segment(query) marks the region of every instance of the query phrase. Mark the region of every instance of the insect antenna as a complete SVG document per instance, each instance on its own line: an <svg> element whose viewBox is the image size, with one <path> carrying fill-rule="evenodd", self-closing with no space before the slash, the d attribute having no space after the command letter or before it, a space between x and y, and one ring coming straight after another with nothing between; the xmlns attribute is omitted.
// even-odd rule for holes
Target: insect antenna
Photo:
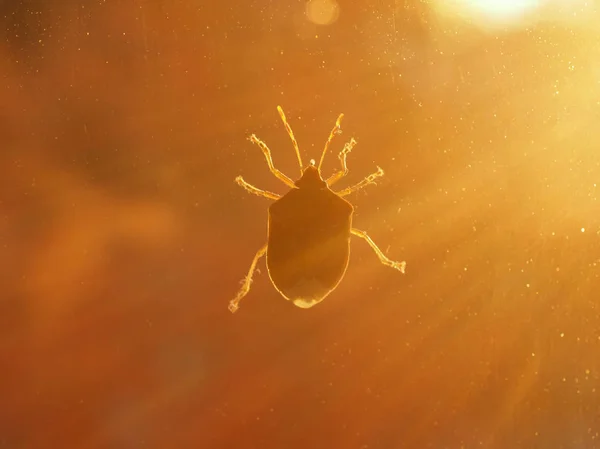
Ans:
<svg viewBox="0 0 600 449"><path fill-rule="evenodd" d="M296 153L300 168L301 176L303 173L303 164L301 158L299 147L292 130L286 119L283 109L278 104L277 109L292 142Z"/></svg>
<svg viewBox="0 0 600 449"><path fill-rule="evenodd" d="M341 133L341 121L345 115L343 113L338 116L335 125L331 131L324 148L319 162L318 169L320 175L322 165L324 161L325 156L330 144L333 139L335 135Z"/></svg>

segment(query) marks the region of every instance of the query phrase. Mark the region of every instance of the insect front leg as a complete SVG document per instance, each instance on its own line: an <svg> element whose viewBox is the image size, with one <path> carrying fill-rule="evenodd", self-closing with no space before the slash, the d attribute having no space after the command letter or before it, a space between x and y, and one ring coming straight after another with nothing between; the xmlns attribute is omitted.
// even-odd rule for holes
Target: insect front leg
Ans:
<svg viewBox="0 0 600 449"><path fill-rule="evenodd" d="M371 174L358 183L352 186L337 192L338 195L342 197L354 192L370 184L374 184L376 179L384 175L384 171L379 167L378 168L377 172Z"/></svg>
<svg viewBox="0 0 600 449"><path fill-rule="evenodd" d="M342 178L347 175L348 171L347 164L346 160L348 155L356 144L357 143L353 137L349 142L344 145L344 147L338 156L341 166L341 170L340 170L329 177L326 182L329 188L330 187Z"/></svg>
<svg viewBox="0 0 600 449"><path fill-rule="evenodd" d="M277 109L286 129L294 147L297 157L299 165L300 171L301 176L303 172L303 165L298 144L294 135L293 131L291 127L288 123L284 112L281 106L277 106Z"/></svg>
<svg viewBox="0 0 600 449"><path fill-rule="evenodd" d="M265 157L270 170L272 174L288 186L292 188L296 188L294 182L288 177L276 168L274 166L270 150L267 145L253 134L248 139L253 143L259 146L263 153Z"/></svg>
<svg viewBox="0 0 600 449"><path fill-rule="evenodd" d="M365 240L375 252L382 264L393 268L405 273L406 262L404 261L401 262L393 261L386 257L373 240L369 237L365 231L359 230L355 228L352 228L351 231L352 234L361 238Z"/></svg>
<svg viewBox="0 0 600 449"><path fill-rule="evenodd" d="M234 314L238 309L240 300L249 292L252 281L253 275L256 269L256 266L260 258L264 256L267 250L267 244L266 244L258 250L254 257L247 275L242 282L243 283L242 287L239 291L234 299L230 301L228 308Z"/></svg>
<svg viewBox="0 0 600 449"><path fill-rule="evenodd" d="M235 178L235 182L243 188L250 193L260 196L275 200L279 199L281 197L278 194L260 189L248 183L240 176Z"/></svg>
<svg viewBox="0 0 600 449"><path fill-rule="evenodd" d="M333 139L336 135L341 133L341 122L345 114L340 114L337 119L335 124L330 133L323 150L319 163L318 168L320 174L321 172L321 168L324 161L325 156L328 150L330 144Z"/></svg>

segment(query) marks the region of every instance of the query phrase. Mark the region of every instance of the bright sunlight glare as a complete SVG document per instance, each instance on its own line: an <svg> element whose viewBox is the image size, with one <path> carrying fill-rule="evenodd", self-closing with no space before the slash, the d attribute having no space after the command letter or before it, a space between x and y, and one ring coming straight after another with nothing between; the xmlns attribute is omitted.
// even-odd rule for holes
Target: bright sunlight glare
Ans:
<svg viewBox="0 0 600 449"><path fill-rule="evenodd" d="M480 12L492 19L496 18L500 19L522 14L522 13L530 11L540 5L540 0L464 0L461 2L474 11Z"/></svg>
<svg viewBox="0 0 600 449"><path fill-rule="evenodd" d="M539 10L545 0L458 0L450 2L439 0L436 3L436 8L438 12L445 16L466 18L468 21L472 21L482 26L492 26L496 25L505 26L520 24L525 18Z"/></svg>

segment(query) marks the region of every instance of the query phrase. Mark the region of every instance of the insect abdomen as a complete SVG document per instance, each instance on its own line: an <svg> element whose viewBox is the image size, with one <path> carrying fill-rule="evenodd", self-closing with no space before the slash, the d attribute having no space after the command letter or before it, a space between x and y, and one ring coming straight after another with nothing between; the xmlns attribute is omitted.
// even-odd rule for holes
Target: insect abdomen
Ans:
<svg viewBox="0 0 600 449"><path fill-rule="evenodd" d="M267 257L267 266L271 280L280 293L300 307L307 308L321 301L331 291L335 288L344 275L348 263L349 253L351 217L352 208L346 202L329 191L323 191L318 196L312 192L304 192L300 189L292 191L271 206L269 213L269 225Z"/></svg>

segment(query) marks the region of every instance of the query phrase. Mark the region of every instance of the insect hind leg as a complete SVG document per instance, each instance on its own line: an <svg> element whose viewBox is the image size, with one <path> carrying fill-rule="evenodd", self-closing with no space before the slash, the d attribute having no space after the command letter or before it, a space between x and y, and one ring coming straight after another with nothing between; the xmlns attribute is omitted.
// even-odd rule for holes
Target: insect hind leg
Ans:
<svg viewBox="0 0 600 449"><path fill-rule="evenodd" d="M244 296L249 292L256 266L260 258L264 256L267 250L267 243L258 250L254 257L249 270L246 277L243 279L241 288L234 299L230 301L228 308L230 312L235 313L239 307L239 303Z"/></svg>
<svg viewBox="0 0 600 449"><path fill-rule="evenodd" d="M384 176L384 170L377 166L378 170L371 174L356 184L352 186L337 192L338 195L342 197L359 190L365 187L370 184L375 184L375 180L380 177Z"/></svg>
<svg viewBox="0 0 600 449"><path fill-rule="evenodd" d="M347 155L351 152L353 148L357 143L353 137L349 142L344 145L344 147L338 156L341 165L341 169L329 177L326 181L329 188L335 183L348 174L347 159Z"/></svg>
<svg viewBox="0 0 600 449"><path fill-rule="evenodd" d="M280 180L287 185L292 188L296 188L296 187L293 181L274 166L270 150L267 145L253 134L248 139L253 143L259 146L263 153L265 157L270 170L272 174Z"/></svg>
<svg viewBox="0 0 600 449"><path fill-rule="evenodd" d="M406 262L404 261L399 262L393 261L384 255L383 253L375 243L368 235L365 231L359 230L355 228L352 228L351 231L352 234L361 238L365 240L377 255L382 264L390 267L400 271L400 272L405 273Z"/></svg>

